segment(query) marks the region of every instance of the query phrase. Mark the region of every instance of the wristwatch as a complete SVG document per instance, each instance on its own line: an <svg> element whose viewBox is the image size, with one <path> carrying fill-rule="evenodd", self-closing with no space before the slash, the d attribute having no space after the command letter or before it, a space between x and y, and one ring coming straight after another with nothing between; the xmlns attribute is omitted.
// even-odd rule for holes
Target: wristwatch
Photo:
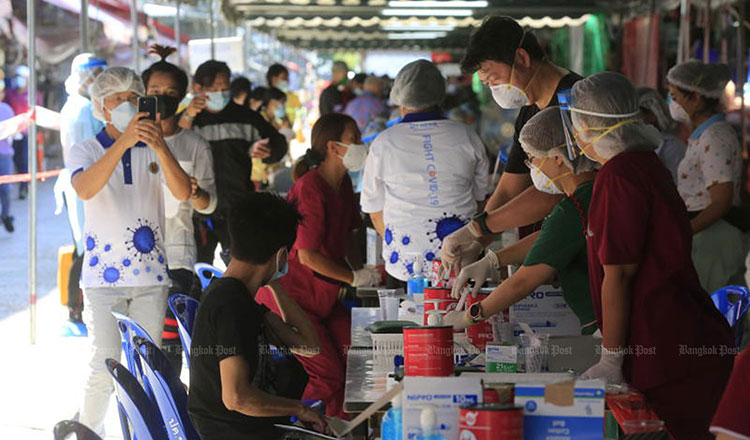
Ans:
<svg viewBox="0 0 750 440"><path fill-rule="evenodd" d="M469 310L468 308L469 315L474 323L480 322L484 319L483 316L483 312L481 304L481 302L477 302L470 306Z"/></svg>
<svg viewBox="0 0 750 440"><path fill-rule="evenodd" d="M478 224L483 235L490 235L494 234L489 228L487 224L486 220L488 216L488 211L484 211L472 217L472 221L476 221Z"/></svg>

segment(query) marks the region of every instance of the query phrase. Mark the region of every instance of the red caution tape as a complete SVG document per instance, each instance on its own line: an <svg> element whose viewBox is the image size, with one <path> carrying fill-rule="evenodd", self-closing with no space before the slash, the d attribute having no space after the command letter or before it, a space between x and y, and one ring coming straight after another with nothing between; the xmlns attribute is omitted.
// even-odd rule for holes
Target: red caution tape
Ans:
<svg viewBox="0 0 750 440"><path fill-rule="evenodd" d="M0 176L0 184L6 184L24 182L28 182L31 180L31 176L30 172L25 174L20 174L8 175ZM62 169L57 169L55 170L44 171L36 173L36 180L42 180L59 175Z"/></svg>

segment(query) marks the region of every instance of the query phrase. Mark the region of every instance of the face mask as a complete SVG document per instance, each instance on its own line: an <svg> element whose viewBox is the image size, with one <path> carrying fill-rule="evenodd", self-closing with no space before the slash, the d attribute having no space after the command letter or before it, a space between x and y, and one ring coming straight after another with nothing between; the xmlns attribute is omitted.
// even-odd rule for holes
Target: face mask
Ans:
<svg viewBox="0 0 750 440"><path fill-rule="evenodd" d="M551 179L545 174L536 166L531 166L531 175L532 181L535 187L538 191L550 194L562 194L562 191L554 184L554 180L556 180L571 173L569 173L559 176L553 180ZM546 159L545 158L542 163L543 164Z"/></svg>
<svg viewBox="0 0 750 440"><path fill-rule="evenodd" d="M289 88L289 82L285 80L282 81L278 83L277 88L283 91L287 91Z"/></svg>
<svg viewBox="0 0 750 440"><path fill-rule="evenodd" d="M283 106L279 106L274 112L274 116L278 119L282 119L285 115L285 110Z"/></svg>
<svg viewBox="0 0 750 440"><path fill-rule="evenodd" d="M368 152L365 146L361 144L350 144L348 145L337 141L339 145L347 147L347 152L341 157L344 165L349 171L359 171L364 167Z"/></svg>
<svg viewBox="0 0 750 440"><path fill-rule="evenodd" d="M669 109L671 117L676 121L683 123L690 123L690 117L686 110L678 102L674 100L670 97L668 100Z"/></svg>
<svg viewBox="0 0 750 440"><path fill-rule="evenodd" d="M22 88L26 87L27 83L27 81L25 77L20 77L20 76L15 79L16 87L18 88Z"/></svg>
<svg viewBox="0 0 750 440"><path fill-rule="evenodd" d="M208 99L206 103L208 108L213 111L217 112L222 110L226 107L229 102L231 98L229 91L217 91L215 92L209 92L206 94Z"/></svg>
<svg viewBox="0 0 750 440"><path fill-rule="evenodd" d="M279 254L277 254L276 263L276 271L272 276L270 281L269 282L278 280L279 279L288 274L288 259L285 263L283 267L279 268Z"/></svg>
<svg viewBox="0 0 750 440"><path fill-rule="evenodd" d="M639 121L640 120L636 118L625 120L609 127L592 127L576 132L573 136L580 141L579 145L584 155L594 161L598 160L590 156L587 152L593 145L616 129ZM600 131L604 132L595 137L591 141L587 141L587 136L584 134L591 131Z"/></svg>
<svg viewBox="0 0 750 440"><path fill-rule="evenodd" d="M110 121L119 132L124 133L133 118L137 112L137 107L132 103L128 101L121 103L114 109L110 111L111 117L111 121Z"/></svg>
<svg viewBox="0 0 750 440"><path fill-rule="evenodd" d="M355 96L360 96L364 93L363 89L362 89L356 88L358 89L354 89L353 92Z"/></svg>
<svg viewBox="0 0 750 440"><path fill-rule="evenodd" d="M162 120L168 119L176 114L180 101L178 98L172 96L166 95L156 95L157 99L157 104L158 110Z"/></svg>
<svg viewBox="0 0 750 440"><path fill-rule="evenodd" d="M539 70L538 65L524 89L512 85L512 81L514 70L514 64L511 68L511 71L508 83L490 86L491 91L493 98L498 105L505 109L517 109L529 104L529 100L525 90L529 87L536 77Z"/></svg>

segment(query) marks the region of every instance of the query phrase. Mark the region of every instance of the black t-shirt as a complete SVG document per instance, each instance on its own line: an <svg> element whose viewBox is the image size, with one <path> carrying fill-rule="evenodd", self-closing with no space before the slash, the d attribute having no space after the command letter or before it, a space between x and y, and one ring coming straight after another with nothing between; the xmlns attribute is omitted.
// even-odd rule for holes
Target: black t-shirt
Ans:
<svg viewBox="0 0 750 440"><path fill-rule="evenodd" d="M250 367L250 378L253 383L257 382L256 372L261 370L263 354L259 352L259 346L263 344L264 315L270 310L252 300L252 296L243 283L233 278L218 278L212 281L198 310L193 329L190 360L190 389L188 403L189 413L195 427L203 440L233 440L272 439L281 437L273 424L288 422L288 417L276 418L251 417L225 408L222 399L219 361L237 355L244 357Z"/></svg>
<svg viewBox="0 0 750 440"><path fill-rule="evenodd" d="M530 171L525 162L528 158L527 154L523 151L519 141L519 135L521 130L528 120L538 113L541 110L535 105L524 106L520 109L515 123L515 130L513 142L508 155L508 159L503 172L514 174L528 174ZM571 88L578 80L583 78L579 75L569 71L560 81L551 101L548 106L554 106L559 105L557 97L557 93Z"/></svg>
<svg viewBox="0 0 750 440"><path fill-rule="evenodd" d="M319 109L321 116L327 114L339 111L343 110L337 107L343 105L343 98L342 94L339 90L337 84L331 84L321 92L319 100Z"/></svg>

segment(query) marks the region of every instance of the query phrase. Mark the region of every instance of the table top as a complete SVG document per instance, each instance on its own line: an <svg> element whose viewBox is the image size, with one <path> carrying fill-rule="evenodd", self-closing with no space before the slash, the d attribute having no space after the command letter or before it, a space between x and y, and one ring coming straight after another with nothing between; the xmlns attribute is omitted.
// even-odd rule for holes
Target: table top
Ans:
<svg viewBox="0 0 750 440"><path fill-rule="evenodd" d="M344 407L344 411L349 413L356 412L362 412L372 403L378 400L383 394L387 392L388 386L387 371L377 372L374 371L373 357L371 348L351 348L348 354L347 362Z"/></svg>

